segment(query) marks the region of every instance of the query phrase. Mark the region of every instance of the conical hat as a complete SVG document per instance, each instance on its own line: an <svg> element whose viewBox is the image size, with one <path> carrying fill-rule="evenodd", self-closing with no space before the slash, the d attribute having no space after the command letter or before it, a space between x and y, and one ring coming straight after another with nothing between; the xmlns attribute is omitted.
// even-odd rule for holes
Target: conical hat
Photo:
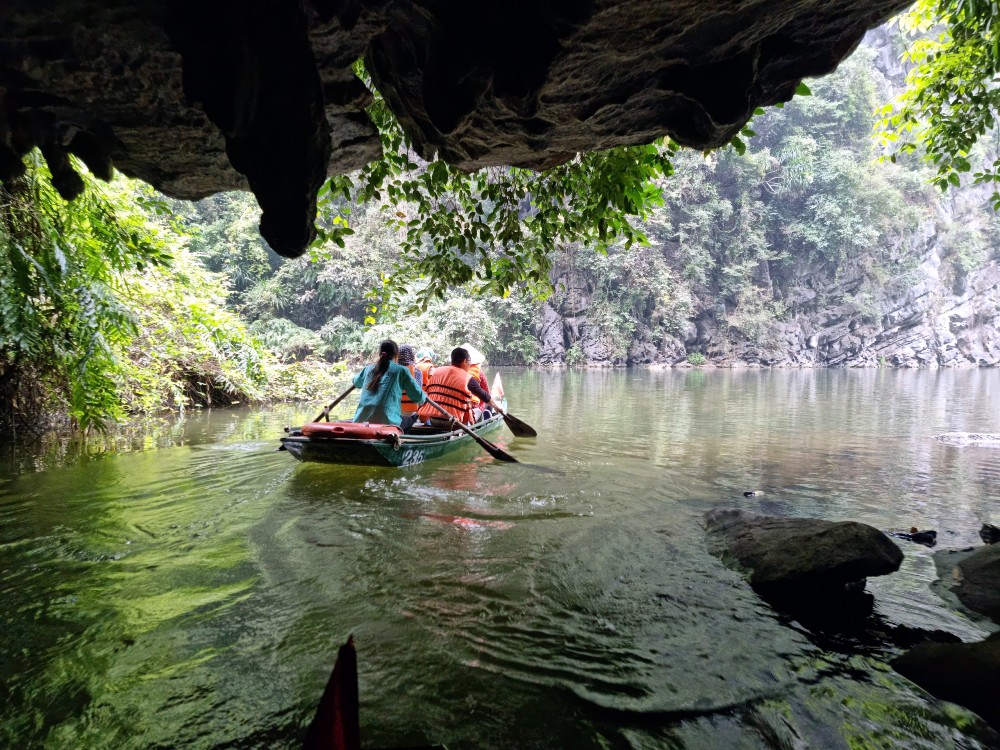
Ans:
<svg viewBox="0 0 1000 750"><path fill-rule="evenodd" d="M468 352L470 359L470 365L482 364L485 360L485 355L476 348L470 344L466 343L460 346Z"/></svg>

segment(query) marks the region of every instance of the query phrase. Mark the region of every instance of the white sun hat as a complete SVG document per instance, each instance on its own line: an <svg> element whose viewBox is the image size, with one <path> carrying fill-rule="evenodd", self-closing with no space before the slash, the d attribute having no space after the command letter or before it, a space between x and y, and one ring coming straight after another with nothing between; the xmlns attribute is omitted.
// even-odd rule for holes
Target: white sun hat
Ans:
<svg viewBox="0 0 1000 750"><path fill-rule="evenodd" d="M485 355L476 348L470 344L466 343L460 346L468 352L470 359L470 364L473 365L482 364L485 360Z"/></svg>

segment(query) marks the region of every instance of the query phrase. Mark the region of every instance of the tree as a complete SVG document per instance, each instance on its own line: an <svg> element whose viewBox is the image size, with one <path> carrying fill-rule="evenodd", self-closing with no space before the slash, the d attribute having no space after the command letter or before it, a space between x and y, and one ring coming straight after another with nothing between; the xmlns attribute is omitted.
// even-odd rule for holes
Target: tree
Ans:
<svg viewBox="0 0 1000 750"><path fill-rule="evenodd" d="M0 384L7 386L3 400L7 406L17 401L19 384L40 379L44 386L33 389L36 394L58 392L65 394L70 415L84 427L102 427L106 420L123 414L111 373L119 371L116 353L136 333L136 320L120 297L127 273L166 262L170 258L160 238L145 229L143 214L110 187L92 180L83 194L68 204L58 195L38 153L34 153L26 175L0 186Z"/></svg>
<svg viewBox="0 0 1000 750"><path fill-rule="evenodd" d="M69 203L58 194L38 153L30 155L27 174L0 187L0 422L21 422L42 412L65 412L79 427L103 429L127 413L264 398L270 386L269 357L234 314L224 309L219 277L206 270L185 247L187 240L165 201L144 185L120 179L105 184L80 168L86 191Z"/></svg>
<svg viewBox="0 0 1000 750"><path fill-rule="evenodd" d="M960 185L963 173L972 173L973 183L1000 183L1000 161L994 147L991 154L976 154L976 146L986 134L995 132L1000 93L995 81L1000 69L1000 22L1000 2L996 0L921 0L899 22L902 29L914 38L905 58L913 65L908 75L906 92L882 110L879 125L891 161L901 154L921 151L936 171L931 181L943 190ZM1000 191L994 189L993 207L1000 210ZM977 161L983 162L978 169L974 166Z"/></svg>

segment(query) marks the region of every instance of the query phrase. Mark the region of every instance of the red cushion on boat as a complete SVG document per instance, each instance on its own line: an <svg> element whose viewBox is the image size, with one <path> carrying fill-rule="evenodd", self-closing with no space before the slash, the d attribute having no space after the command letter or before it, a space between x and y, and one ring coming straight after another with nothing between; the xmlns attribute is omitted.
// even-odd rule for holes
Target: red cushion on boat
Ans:
<svg viewBox="0 0 1000 750"><path fill-rule="evenodd" d="M302 434L308 437L329 437L363 439L370 439L385 438L393 436L400 436L404 433L399 426L391 425L366 423L358 423L347 421L340 421L336 422L314 422L303 425L301 429Z"/></svg>

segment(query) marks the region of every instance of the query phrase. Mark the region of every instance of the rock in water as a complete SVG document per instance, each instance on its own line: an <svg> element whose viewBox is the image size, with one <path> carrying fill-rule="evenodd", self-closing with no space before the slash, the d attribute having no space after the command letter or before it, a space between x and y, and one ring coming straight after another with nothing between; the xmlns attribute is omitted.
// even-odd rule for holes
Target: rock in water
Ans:
<svg viewBox="0 0 1000 750"><path fill-rule="evenodd" d="M985 544L995 544L1000 541L1000 527L984 523L979 533L981 538Z"/></svg>
<svg viewBox="0 0 1000 750"><path fill-rule="evenodd" d="M856 522L834 522L816 519L770 517L731 508L718 508L706 514L707 541L710 551L720 557L726 564L744 571L754 588L770 594L802 589L813 593L854 587L868 577L888 574L898 570L904 554L884 533L870 526Z"/></svg>
<svg viewBox="0 0 1000 750"><path fill-rule="evenodd" d="M889 532L889 536L914 542L929 547L934 547L937 542L937 532L933 530L928 530L920 531L915 529L910 532L896 532L898 531Z"/></svg>
<svg viewBox="0 0 1000 750"><path fill-rule="evenodd" d="M989 546L980 549L958 562L953 571L954 578L957 582L953 589L958 598L966 607L989 617L995 622L1000 623L1000 546Z"/></svg>
<svg viewBox="0 0 1000 750"><path fill-rule="evenodd" d="M996 729L1000 731L1000 633L995 633L983 642L951 644L927 643L919 645L891 663L894 669L898 672L938 698L960 704L976 712Z"/></svg>

